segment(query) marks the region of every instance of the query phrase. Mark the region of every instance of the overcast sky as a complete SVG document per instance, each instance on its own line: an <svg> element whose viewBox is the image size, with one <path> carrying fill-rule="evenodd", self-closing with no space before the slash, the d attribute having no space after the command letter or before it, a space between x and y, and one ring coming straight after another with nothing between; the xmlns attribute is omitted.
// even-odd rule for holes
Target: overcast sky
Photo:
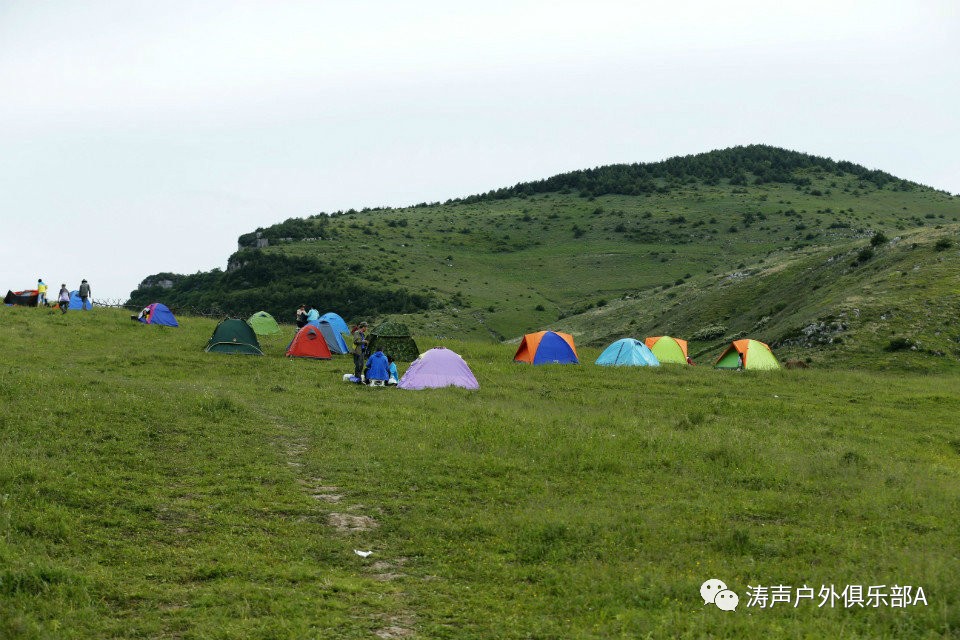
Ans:
<svg viewBox="0 0 960 640"><path fill-rule="evenodd" d="M814 0L798 3L679 0L658 3L633 1L339 2L0 1L0 288L31 288L40 276L53 286L90 279L95 297L125 298L145 276L162 271L189 273L224 266L240 234L290 218L362 206L401 206L462 196L566 171L620 162L644 162L742 144L765 143L857 163L960 194L960 4L954 0L872 1Z"/></svg>

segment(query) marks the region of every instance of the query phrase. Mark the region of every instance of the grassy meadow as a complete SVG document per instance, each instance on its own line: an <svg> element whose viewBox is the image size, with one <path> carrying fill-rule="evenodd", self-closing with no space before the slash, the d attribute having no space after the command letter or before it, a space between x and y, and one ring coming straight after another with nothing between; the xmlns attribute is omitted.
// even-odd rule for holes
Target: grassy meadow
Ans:
<svg viewBox="0 0 960 640"><path fill-rule="evenodd" d="M214 321L182 317L179 330L139 325L121 311L68 312L0 307L0 626L0 638L743 638L936 638L960 636L960 425L960 376L944 373L819 369L765 373L720 372L707 368L611 369L593 366L600 349L580 348L583 365L534 367L512 364L513 344L442 341L467 359L482 386L478 392L450 389L415 392L365 388L341 382L351 360L309 361L281 357L294 329L262 342L266 358L203 353ZM903 608L747 607L746 590L754 585L910 585L923 588L929 604ZM720 578L741 597L735 613L704 605L698 589L709 578ZM423 351L437 342L417 337Z"/></svg>

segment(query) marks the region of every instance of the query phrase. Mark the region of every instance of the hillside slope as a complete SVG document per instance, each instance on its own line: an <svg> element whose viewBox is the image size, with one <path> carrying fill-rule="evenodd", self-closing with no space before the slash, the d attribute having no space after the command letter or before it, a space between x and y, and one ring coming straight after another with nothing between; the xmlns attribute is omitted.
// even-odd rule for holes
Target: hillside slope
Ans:
<svg viewBox="0 0 960 640"><path fill-rule="evenodd" d="M243 236L227 270L194 275L156 274L130 295L133 305L160 299L170 305L245 315L262 308L288 320L298 304L306 302L351 318L375 319L398 314L420 335L508 339L539 327L566 327L596 345L614 336L669 331L688 337L705 328L723 326L719 338L758 328L760 338L786 344L789 334L843 310L833 290L851 295L877 278L876 268L916 243L921 248L941 240L952 245L935 252L947 278L955 257L960 200L950 195L855 165L762 146L736 148L645 165L620 165L567 174L467 198L400 209L370 209L290 220ZM902 281L913 285L897 288L897 308L918 308L935 294L956 293L945 281L934 287L930 268ZM880 247L857 268L846 267L879 231L889 238L915 238ZM911 332L924 337L935 325L924 323ZM853 340L842 351L877 346ZM836 255L834 269L814 267ZM938 341L934 351L950 351Z"/></svg>

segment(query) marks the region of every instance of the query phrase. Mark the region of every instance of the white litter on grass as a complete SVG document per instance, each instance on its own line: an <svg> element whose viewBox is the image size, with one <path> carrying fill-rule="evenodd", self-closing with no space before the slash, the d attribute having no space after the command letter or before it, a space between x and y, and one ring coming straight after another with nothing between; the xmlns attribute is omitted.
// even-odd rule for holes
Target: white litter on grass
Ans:
<svg viewBox="0 0 960 640"><path fill-rule="evenodd" d="M369 556L374 552L372 551L365 551L354 549L354 553L359 556L365 558Z"/></svg>

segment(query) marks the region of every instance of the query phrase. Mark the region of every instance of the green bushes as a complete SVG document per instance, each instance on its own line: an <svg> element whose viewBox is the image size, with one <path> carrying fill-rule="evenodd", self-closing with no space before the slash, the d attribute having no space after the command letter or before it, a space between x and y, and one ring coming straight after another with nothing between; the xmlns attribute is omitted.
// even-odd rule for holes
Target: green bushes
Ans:
<svg viewBox="0 0 960 640"><path fill-rule="evenodd" d="M727 328L722 325L714 325L700 329L691 336L691 340L696 341L708 341L721 338L726 334Z"/></svg>

